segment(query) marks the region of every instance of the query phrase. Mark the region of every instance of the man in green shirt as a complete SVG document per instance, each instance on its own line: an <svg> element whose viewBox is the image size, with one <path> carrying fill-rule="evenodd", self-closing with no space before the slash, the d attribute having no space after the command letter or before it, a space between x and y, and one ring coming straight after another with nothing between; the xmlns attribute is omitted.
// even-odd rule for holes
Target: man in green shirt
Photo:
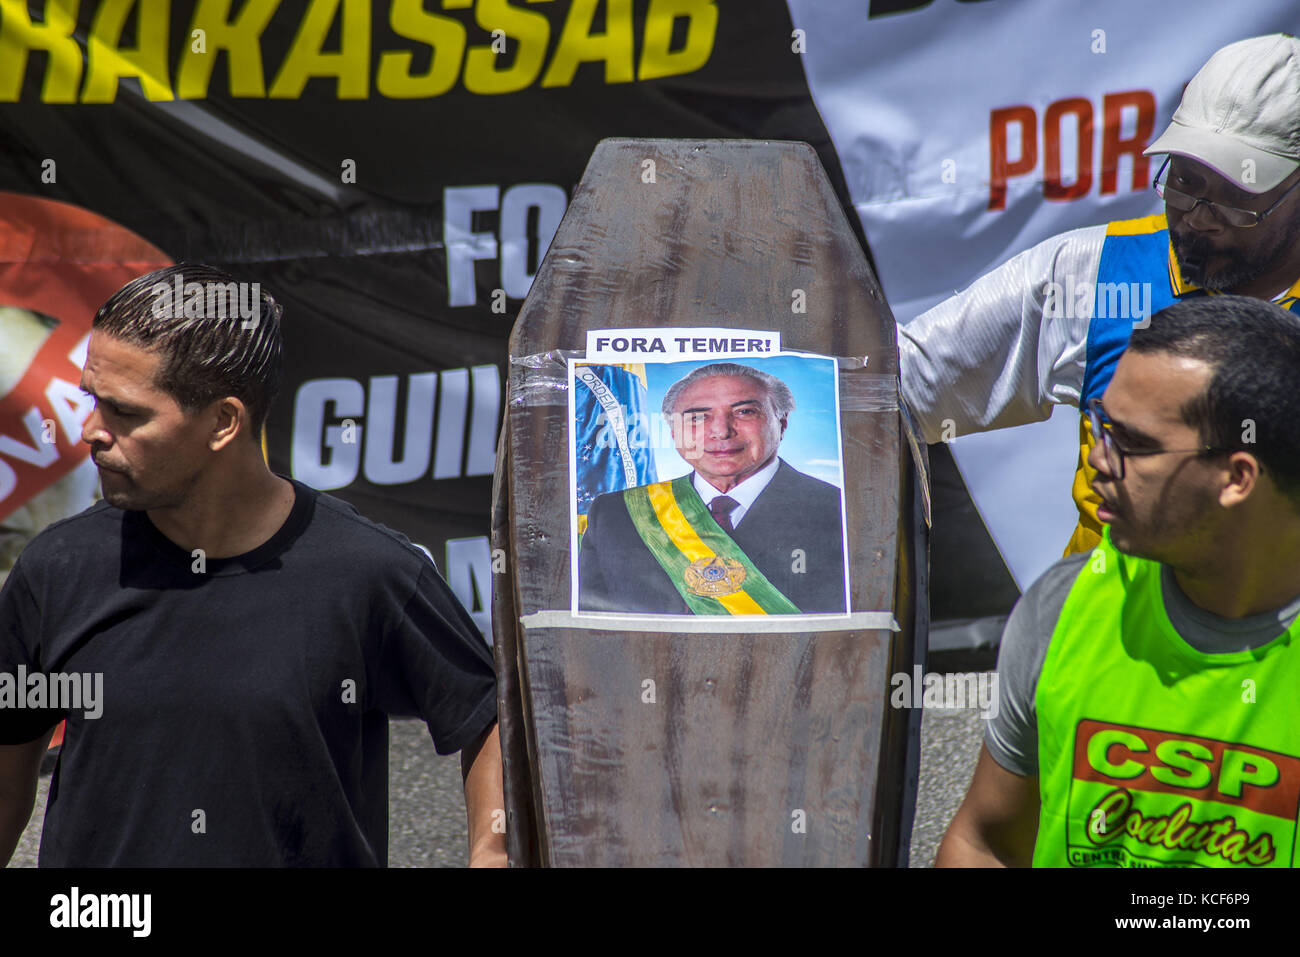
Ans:
<svg viewBox="0 0 1300 957"><path fill-rule="evenodd" d="M1096 550L1058 561L1025 593L1008 622L999 657L999 709L990 723L971 786L940 847L937 866L1295 866L1300 785L1300 732L1295 691L1299 685L1300 589L1300 317L1262 300L1222 295L1175 303L1135 330L1105 394L1090 405L1093 428L1105 437L1090 453L1106 534Z"/></svg>

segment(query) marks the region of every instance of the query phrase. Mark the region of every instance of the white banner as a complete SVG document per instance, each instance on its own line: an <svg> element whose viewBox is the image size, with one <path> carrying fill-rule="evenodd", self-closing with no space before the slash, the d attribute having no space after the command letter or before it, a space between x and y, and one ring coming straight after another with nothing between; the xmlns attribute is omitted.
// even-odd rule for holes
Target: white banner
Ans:
<svg viewBox="0 0 1300 957"><path fill-rule="evenodd" d="M1036 0L788 0L810 88L835 146L891 307L900 323L909 320L1020 251L1064 230L1159 212L1162 207L1150 184L1159 164L1139 154L1167 125L1184 86L1216 49L1242 38L1300 28L1294 0L1253 0L1247 5L1214 0L1168 0L1164 2ZM1077 518L1069 489L1078 454L1078 413L1062 407L1045 423L960 438L951 443L954 457L990 531L1022 590L1061 554Z"/></svg>

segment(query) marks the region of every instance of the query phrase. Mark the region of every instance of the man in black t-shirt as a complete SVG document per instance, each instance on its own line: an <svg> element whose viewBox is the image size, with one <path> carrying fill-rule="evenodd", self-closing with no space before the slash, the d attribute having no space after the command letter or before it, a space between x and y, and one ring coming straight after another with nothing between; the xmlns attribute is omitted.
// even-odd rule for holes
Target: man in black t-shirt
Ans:
<svg viewBox="0 0 1300 957"><path fill-rule="evenodd" d="M462 752L472 864L505 864L502 781L494 673L488 648L427 557L401 535L362 518L350 505L268 471L257 440L280 378L279 306L254 284L253 294L210 267L181 265L138 278L113 296L96 315L81 384L93 398L81 432L98 467L105 501L46 530L24 550L0 594L0 859L7 861L31 813L40 758L57 719L68 718L67 736L50 789L40 857L41 866L381 866L387 863L387 717L416 715L426 721L439 754Z"/></svg>

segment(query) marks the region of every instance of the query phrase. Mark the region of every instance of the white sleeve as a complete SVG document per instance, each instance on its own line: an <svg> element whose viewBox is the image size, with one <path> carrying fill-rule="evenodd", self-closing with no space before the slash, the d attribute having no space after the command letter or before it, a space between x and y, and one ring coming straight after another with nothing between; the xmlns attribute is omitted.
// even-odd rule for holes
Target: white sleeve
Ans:
<svg viewBox="0 0 1300 957"><path fill-rule="evenodd" d="M963 291L898 328L902 391L928 442L1047 419L1051 404L1078 403L1083 379L1089 318L1094 304L1090 293L1075 299L1074 290L1083 282L1093 289L1107 227L1097 226L1064 232L1022 252ZM1044 304L1049 282L1060 283L1060 315L1044 317Z"/></svg>

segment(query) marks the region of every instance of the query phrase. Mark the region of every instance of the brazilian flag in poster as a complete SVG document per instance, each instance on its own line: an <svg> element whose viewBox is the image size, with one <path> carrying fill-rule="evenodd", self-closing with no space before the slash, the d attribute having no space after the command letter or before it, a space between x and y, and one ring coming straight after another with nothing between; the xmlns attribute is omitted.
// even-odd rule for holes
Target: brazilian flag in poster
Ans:
<svg viewBox="0 0 1300 957"><path fill-rule="evenodd" d="M575 480L579 534L585 531L587 511L597 495L657 482L657 474L653 451L648 440L650 411L646 409L647 383L644 364L625 364L594 365L578 364L574 370Z"/></svg>

